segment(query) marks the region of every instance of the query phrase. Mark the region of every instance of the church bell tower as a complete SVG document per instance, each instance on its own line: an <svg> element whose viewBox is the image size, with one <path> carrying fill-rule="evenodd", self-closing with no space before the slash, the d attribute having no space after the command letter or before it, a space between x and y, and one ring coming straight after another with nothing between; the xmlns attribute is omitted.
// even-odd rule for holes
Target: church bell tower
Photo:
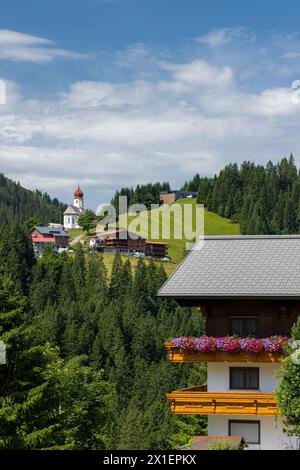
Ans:
<svg viewBox="0 0 300 470"><path fill-rule="evenodd" d="M80 210L82 212L84 209L84 194L81 190L79 186L79 184L75 192L74 193L74 206Z"/></svg>

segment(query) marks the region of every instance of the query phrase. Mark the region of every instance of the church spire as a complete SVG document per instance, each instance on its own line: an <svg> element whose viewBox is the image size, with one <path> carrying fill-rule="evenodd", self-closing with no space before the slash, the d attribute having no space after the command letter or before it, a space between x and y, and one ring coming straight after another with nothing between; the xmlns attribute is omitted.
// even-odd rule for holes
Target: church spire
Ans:
<svg viewBox="0 0 300 470"><path fill-rule="evenodd" d="M81 190L79 184L78 185L78 186L74 193L74 198L81 198L85 195L84 194Z"/></svg>

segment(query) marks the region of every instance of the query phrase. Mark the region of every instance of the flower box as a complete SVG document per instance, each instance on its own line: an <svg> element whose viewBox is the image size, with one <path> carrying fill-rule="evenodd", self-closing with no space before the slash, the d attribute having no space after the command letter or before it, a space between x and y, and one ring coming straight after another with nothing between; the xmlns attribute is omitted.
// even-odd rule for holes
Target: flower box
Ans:
<svg viewBox="0 0 300 470"><path fill-rule="evenodd" d="M229 337L216 338L204 336L198 338L192 337L182 337L173 339L171 342L166 342L165 345L168 350L169 358L172 362L279 362L281 356L290 338L277 336L261 339L251 338L243 338Z"/></svg>

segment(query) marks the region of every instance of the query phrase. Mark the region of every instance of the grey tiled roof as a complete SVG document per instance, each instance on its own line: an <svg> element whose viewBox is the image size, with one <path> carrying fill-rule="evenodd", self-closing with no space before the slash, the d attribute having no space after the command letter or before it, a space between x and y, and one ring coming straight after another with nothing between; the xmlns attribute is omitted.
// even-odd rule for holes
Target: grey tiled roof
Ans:
<svg viewBox="0 0 300 470"><path fill-rule="evenodd" d="M32 228L32 230L36 229L39 232L44 235L53 235L58 236L69 237L68 233L61 228L59 227L48 227L36 226Z"/></svg>
<svg viewBox="0 0 300 470"><path fill-rule="evenodd" d="M73 205L69 205L66 210L65 209L64 215L69 215L67 214L71 215L73 214L80 215L81 213L81 212L78 208Z"/></svg>
<svg viewBox="0 0 300 470"><path fill-rule="evenodd" d="M206 237L203 248L199 250L195 249L191 251L173 274L162 287L158 293L160 297L184 298L217 297L300 297L300 236L238 236L224 237Z"/></svg>

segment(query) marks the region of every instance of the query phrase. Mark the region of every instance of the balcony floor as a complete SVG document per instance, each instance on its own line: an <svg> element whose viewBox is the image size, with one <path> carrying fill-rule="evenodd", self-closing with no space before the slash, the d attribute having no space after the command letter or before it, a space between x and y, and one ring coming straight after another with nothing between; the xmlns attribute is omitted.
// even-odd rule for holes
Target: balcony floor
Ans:
<svg viewBox="0 0 300 470"><path fill-rule="evenodd" d="M280 415L280 411L277 407L277 401L275 396L271 393L245 392L207 392L207 386L199 386L175 391L167 394L167 398L171 403L171 411L177 414L228 415L271 416L276 415Z"/></svg>

